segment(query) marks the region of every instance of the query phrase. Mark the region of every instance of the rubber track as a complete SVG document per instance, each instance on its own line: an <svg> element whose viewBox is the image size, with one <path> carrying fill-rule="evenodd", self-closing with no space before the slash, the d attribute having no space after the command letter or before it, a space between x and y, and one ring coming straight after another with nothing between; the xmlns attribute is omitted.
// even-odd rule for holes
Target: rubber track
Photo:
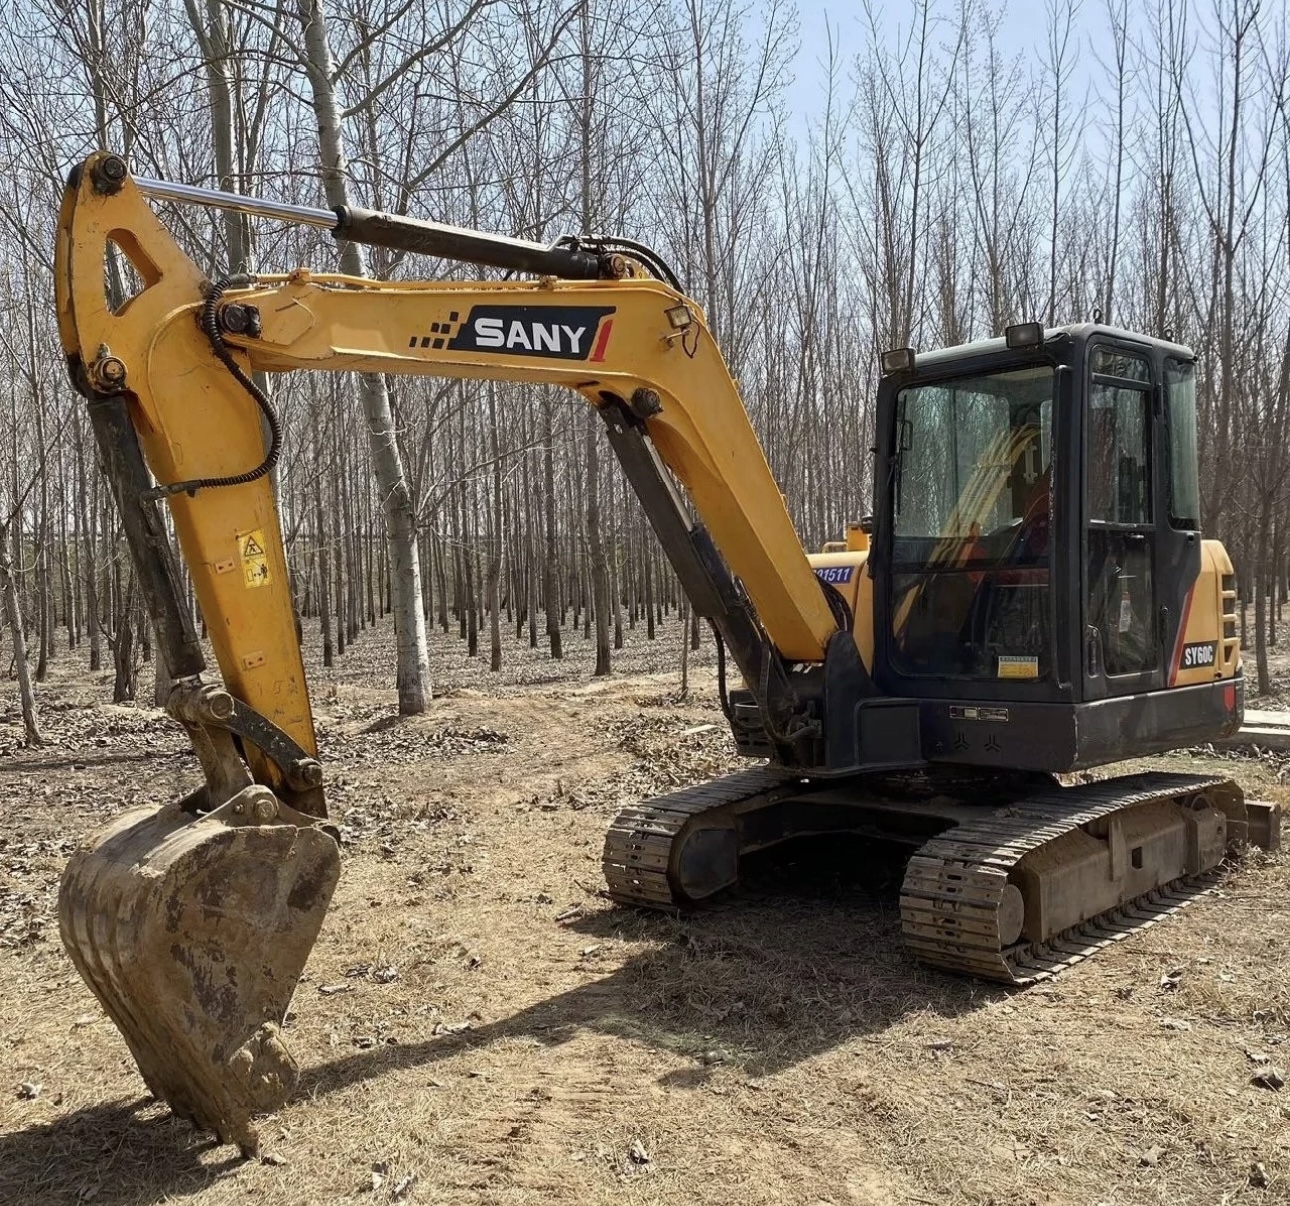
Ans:
<svg viewBox="0 0 1290 1206"><path fill-rule="evenodd" d="M1101 817L1154 801L1179 799L1231 784L1221 777L1149 773L1071 788L1056 788L1027 797L948 830L924 844L910 859L902 889L901 912L905 944L921 962L955 973L1016 985L1038 982L1176 911L1213 884L1213 871L1171 882L1039 943L1022 943L1000 950L998 912L1010 870L1040 846Z"/></svg>

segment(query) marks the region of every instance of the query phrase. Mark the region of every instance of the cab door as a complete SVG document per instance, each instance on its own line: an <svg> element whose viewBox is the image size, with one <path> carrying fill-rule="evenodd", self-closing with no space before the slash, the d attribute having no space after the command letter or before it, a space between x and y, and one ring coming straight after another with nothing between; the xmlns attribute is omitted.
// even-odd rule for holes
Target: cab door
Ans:
<svg viewBox="0 0 1290 1206"><path fill-rule="evenodd" d="M1152 358L1144 349L1103 337L1088 345L1083 440L1083 528L1082 537L1085 700L1155 691L1165 684L1157 585L1157 504L1154 402L1157 395Z"/></svg>

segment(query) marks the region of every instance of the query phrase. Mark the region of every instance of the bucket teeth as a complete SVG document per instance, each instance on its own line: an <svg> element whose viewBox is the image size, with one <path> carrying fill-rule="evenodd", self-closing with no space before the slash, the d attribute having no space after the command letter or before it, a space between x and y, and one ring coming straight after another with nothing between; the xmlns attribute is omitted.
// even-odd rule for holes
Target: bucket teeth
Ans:
<svg viewBox="0 0 1290 1206"><path fill-rule="evenodd" d="M60 935L76 967L123 1035L150 1090L180 1116L249 1152L257 1147L252 1117L281 1107L295 1087L298 1070L278 1031L339 877L339 851L334 839L317 827L286 824L231 826L172 806L127 812L68 863L59 890Z"/></svg>

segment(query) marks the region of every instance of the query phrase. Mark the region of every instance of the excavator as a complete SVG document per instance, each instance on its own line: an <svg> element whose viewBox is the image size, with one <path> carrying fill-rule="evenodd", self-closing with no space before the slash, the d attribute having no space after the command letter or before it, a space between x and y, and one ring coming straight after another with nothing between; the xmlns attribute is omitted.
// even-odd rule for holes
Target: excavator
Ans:
<svg viewBox="0 0 1290 1206"><path fill-rule="evenodd" d="M126 812L70 859L59 889L60 934L76 967L123 1035L151 1092L199 1127L253 1152L257 1117L281 1108L298 1076L280 1026L339 877L271 470L282 442L277 418L256 374L335 370L563 385L602 417L608 441L694 608L715 631L720 703L748 770L626 808L607 829L603 863L608 895L624 904L673 910L731 889L748 854L808 835L848 833L900 844L909 854L899 901L905 943L931 968L1021 986L1049 976L1177 907L1234 851L1278 844L1279 812L1220 775L1150 771L1092 777L1091 769L1232 735L1242 723L1243 688L1233 567L1221 544L1200 534L1195 359L1186 346L1093 322L1057 327L1018 322L996 338L931 352L896 347L882 355L873 453L874 511L817 554L805 551L706 318L657 254L627 238L567 237L548 245L351 207L312 209L135 176L120 156L100 151L70 172L58 223L55 272L59 330L71 378L84 401L172 688L166 710L189 734L204 780L184 799ZM336 237L505 271L501 280L387 281L309 271L208 280L163 222L153 202L215 206L327 230ZM219 669L208 672L161 509L167 508ZM123 257L133 294L105 287Z"/></svg>

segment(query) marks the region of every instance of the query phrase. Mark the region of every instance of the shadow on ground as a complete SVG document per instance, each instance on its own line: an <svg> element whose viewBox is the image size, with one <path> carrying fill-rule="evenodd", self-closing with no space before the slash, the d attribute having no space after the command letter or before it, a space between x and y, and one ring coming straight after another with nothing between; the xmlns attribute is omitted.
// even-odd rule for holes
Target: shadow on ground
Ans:
<svg viewBox="0 0 1290 1206"><path fill-rule="evenodd" d="M738 898L685 916L614 907L592 911L568 926L588 939L583 955L588 982L492 1022L422 1042L383 1046L305 1070L301 1090L323 1095L389 1071L431 1064L461 1052L521 1036L555 1046L584 1031L618 1035L691 1060L689 1067L664 1075L663 1083L696 1085L722 1066L735 1067L751 1078L769 1075L859 1037L880 1033L918 1011L949 1019L1007 997L1005 989L928 970L914 964L902 946L897 895L904 858L835 836L816 849L800 843L787 863L782 856L747 868ZM595 974L601 943L613 939L652 944L600 976Z"/></svg>
<svg viewBox="0 0 1290 1206"><path fill-rule="evenodd" d="M93 1206L135 1206L172 1201L198 1193L243 1162L236 1147L222 1148L226 1158L203 1163L202 1156L218 1146L214 1138L201 1135L150 1098L145 1097L82 1108L54 1121L0 1136L0 1203L55 1205L87 1203Z"/></svg>
<svg viewBox="0 0 1290 1206"><path fill-rule="evenodd" d="M836 837L819 849L799 846L785 858L750 865L737 898L685 916L618 908L594 908L568 927L586 938L579 967L586 982L490 1023L416 1042L386 1045L304 1069L297 1096L322 1096L405 1069L422 1067L517 1036L556 1046L588 1031L626 1038L681 1057L683 1065L664 1074L660 1083L694 1088L724 1066L752 1077L766 1076L857 1038L881 1033L917 1011L945 1019L966 1014L1007 995L1005 990L928 971L913 964L900 944L897 890L903 861ZM153 1104L137 1101L81 1110L55 1122L0 1137L0 1201L143 1206L193 1194L238 1165L235 1148L227 1161L202 1163L212 1144ZM644 946L622 962L609 944L623 941ZM596 974L602 953L608 954L604 974Z"/></svg>

